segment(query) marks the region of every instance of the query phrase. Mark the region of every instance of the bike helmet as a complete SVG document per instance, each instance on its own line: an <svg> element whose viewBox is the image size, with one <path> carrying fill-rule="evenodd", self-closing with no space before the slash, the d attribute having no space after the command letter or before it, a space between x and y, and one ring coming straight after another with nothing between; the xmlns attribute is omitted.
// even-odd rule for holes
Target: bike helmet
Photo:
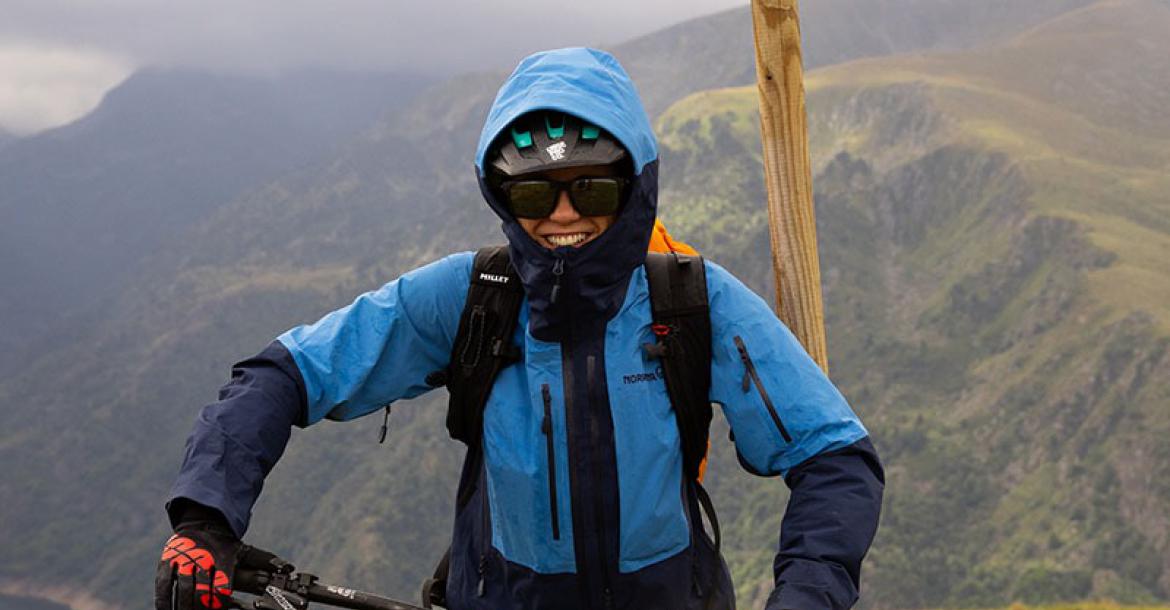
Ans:
<svg viewBox="0 0 1170 610"><path fill-rule="evenodd" d="M587 123L571 115L556 111L533 111L520 116L499 136L488 165L498 177L505 179L524 174L561 168L591 165L608 165L629 158L625 148L607 132L595 125Z"/></svg>

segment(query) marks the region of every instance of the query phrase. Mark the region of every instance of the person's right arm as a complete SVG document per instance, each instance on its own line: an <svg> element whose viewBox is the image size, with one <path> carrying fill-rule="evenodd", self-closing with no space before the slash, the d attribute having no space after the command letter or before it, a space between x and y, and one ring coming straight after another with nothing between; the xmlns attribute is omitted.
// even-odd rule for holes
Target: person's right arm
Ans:
<svg viewBox="0 0 1170 610"><path fill-rule="evenodd" d="M415 270L373 292L361 295L350 305L328 314L312 325L300 326L283 334L258 355L234 365L231 381L220 390L219 400L204 407L187 442L183 465L171 492L168 513L174 527L192 510L213 509L222 515L236 536L243 537L265 478L285 450L293 425L306 426L322 419L349 420L377 410L398 399L416 397L431 388L424 380L427 374L447 364L465 300L473 253L460 253Z"/></svg>

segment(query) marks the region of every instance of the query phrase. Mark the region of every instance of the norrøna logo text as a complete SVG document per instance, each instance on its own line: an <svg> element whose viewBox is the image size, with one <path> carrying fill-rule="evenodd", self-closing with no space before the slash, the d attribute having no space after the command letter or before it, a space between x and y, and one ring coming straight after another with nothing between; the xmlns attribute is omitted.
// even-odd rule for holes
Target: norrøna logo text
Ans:
<svg viewBox="0 0 1170 610"><path fill-rule="evenodd" d="M490 274L486 273L481 273L479 277L482 280L491 282L495 283L506 284L509 280L508 276Z"/></svg>
<svg viewBox="0 0 1170 610"><path fill-rule="evenodd" d="M664 372L662 367L658 367L653 373L638 373L623 376L623 384L633 384L643 382L652 382L664 378Z"/></svg>

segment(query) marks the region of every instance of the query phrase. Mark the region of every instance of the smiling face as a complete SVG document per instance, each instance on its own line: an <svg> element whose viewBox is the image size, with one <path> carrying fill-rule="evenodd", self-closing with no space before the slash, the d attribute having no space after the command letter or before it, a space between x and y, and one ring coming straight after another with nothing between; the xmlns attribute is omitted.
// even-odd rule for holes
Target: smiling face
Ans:
<svg viewBox="0 0 1170 610"><path fill-rule="evenodd" d="M561 247L579 247L597 238L614 223L617 215L595 216L583 216L573 207L567 191L562 190L558 196L556 207L548 217L539 219L515 218L521 227L539 244L550 249ZM529 177L565 182L581 177L608 177L617 175L612 165L594 165L559 169L530 174Z"/></svg>

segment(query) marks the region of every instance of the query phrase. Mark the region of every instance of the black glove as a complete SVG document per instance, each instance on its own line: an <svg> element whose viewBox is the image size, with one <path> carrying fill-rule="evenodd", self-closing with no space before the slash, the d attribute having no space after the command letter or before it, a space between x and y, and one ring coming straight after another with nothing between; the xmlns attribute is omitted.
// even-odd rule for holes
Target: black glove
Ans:
<svg viewBox="0 0 1170 610"><path fill-rule="evenodd" d="M184 519L176 528L176 532L165 544L156 572L155 610L218 610L233 606L230 599L237 568L266 571L272 573L291 573L294 567L271 553L242 544L219 513L200 506L195 520Z"/></svg>

